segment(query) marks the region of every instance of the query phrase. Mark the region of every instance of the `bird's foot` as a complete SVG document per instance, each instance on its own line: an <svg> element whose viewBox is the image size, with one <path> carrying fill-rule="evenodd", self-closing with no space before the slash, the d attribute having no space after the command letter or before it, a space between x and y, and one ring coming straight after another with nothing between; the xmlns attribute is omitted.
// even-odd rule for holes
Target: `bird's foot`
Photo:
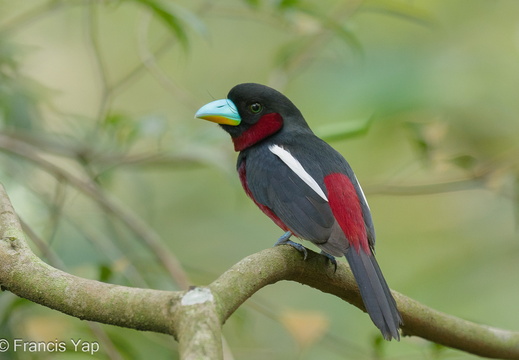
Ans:
<svg viewBox="0 0 519 360"><path fill-rule="evenodd" d="M321 254L325 256L334 266L334 273L336 272L337 268L337 262L334 256L331 255L323 251L321 251Z"/></svg>
<svg viewBox="0 0 519 360"><path fill-rule="evenodd" d="M303 254L303 259L306 260L308 255L307 252L306 248L302 245L298 243L292 242L294 241L289 240L292 234L289 230L286 233L281 236L275 244L274 246L283 245L290 245Z"/></svg>

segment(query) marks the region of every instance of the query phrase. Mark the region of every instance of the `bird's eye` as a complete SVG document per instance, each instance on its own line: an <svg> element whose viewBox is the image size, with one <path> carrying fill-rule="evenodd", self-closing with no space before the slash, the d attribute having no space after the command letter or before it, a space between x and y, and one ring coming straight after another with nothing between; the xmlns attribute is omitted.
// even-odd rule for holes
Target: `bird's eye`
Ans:
<svg viewBox="0 0 519 360"><path fill-rule="evenodd" d="M250 105L249 104L249 108L251 112L256 114L260 112L263 108L261 104L259 103L254 103Z"/></svg>

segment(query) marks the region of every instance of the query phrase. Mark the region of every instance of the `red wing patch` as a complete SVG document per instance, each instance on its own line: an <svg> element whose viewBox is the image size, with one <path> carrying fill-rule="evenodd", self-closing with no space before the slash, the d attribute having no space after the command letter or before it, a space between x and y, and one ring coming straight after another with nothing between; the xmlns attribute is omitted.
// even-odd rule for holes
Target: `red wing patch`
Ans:
<svg viewBox="0 0 519 360"><path fill-rule="evenodd" d="M371 253L367 237L367 234L360 202L355 188L347 175L339 173L333 173L328 175L323 179L328 193L328 199L330 207L336 219L351 245L352 245L358 253L361 247L363 251L369 254Z"/></svg>
<svg viewBox="0 0 519 360"><path fill-rule="evenodd" d="M246 170L245 166L246 164L245 159L240 165L238 169L239 178L242 185L246 193L254 202L269 218L273 220L275 224L279 226L283 231L290 231L288 228L274 212L268 207L257 202L254 197L248 186L246 176Z"/></svg>

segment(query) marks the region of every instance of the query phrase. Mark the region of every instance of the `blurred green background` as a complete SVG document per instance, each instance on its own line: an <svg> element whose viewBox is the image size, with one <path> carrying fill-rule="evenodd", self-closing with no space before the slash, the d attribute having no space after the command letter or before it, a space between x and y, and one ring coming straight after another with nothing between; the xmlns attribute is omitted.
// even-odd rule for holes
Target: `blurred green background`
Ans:
<svg viewBox="0 0 519 360"><path fill-rule="evenodd" d="M208 284L243 257L271 246L282 233L243 193L234 169L236 155L226 133L213 124L192 118L198 108L211 100L225 97L230 88L240 82L261 82L284 92L301 110L312 128L345 156L355 170L369 200L376 226L378 259L390 287L433 308L474 322L519 331L519 260L519 243L517 238L519 106L519 2L478 0L405 1L365 0L238 0L14 1L0 0L0 176L24 225L34 251L50 263L73 274L117 284L169 290L179 289L178 279L184 271L194 285ZM405 338L400 342L383 342L366 314L334 297L295 283L283 282L260 290L232 316L223 329L229 351L235 359L471 359L475 356L437 346L417 338ZM0 337L10 339L100 341L101 350L94 358L121 359L176 358L176 343L168 336L86 323L2 292L0 296ZM1 359L92 359L83 353L23 353L8 351ZM181 272L168 272L155 258L162 246L180 261Z"/></svg>

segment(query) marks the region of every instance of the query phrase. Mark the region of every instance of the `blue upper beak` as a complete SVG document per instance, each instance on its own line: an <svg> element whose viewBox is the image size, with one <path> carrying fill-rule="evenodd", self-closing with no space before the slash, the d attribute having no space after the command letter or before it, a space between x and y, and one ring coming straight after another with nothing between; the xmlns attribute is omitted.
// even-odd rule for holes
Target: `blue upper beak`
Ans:
<svg viewBox="0 0 519 360"><path fill-rule="evenodd" d="M195 118L199 118L214 122L219 124L235 126L239 125L241 121L241 118L235 105L231 100L227 99L221 99L209 103L200 108L195 114Z"/></svg>

